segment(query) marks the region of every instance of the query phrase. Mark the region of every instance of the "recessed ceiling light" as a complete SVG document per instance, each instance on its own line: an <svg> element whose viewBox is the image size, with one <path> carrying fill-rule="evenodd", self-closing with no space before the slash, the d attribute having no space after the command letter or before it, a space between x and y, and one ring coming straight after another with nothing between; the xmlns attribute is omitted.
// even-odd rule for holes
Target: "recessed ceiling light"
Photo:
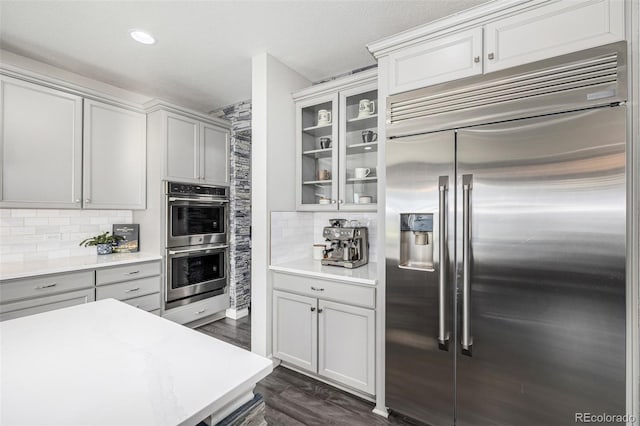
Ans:
<svg viewBox="0 0 640 426"><path fill-rule="evenodd" d="M154 37L148 33L144 31L136 29L130 31L130 36L135 40L143 44L152 45L150 44L155 44L156 41Z"/></svg>

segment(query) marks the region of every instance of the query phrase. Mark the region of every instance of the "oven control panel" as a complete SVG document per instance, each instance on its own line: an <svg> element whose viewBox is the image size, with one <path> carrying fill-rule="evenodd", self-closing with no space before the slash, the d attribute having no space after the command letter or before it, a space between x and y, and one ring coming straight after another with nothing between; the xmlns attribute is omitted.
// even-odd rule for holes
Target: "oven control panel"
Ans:
<svg viewBox="0 0 640 426"><path fill-rule="evenodd" d="M193 184L180 183L172 182L168 182L168 189L167 193L173 195L201 195L219 198L228 198L228 187L212 186Z"/></svg>

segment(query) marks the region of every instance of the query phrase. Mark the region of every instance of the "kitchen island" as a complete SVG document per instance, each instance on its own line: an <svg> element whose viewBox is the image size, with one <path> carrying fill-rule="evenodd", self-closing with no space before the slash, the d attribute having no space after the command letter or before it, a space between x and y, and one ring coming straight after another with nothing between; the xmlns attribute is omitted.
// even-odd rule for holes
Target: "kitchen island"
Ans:
<svg viewBox="0 0 640 426"><path fill-rule="evenodd" d="M15 319L0 323L0 424L13 425L195 425L206 419L215 424L237 408L252 399L254 385L272 371L272 362L268 359L112 299L99 301Z"/></svg>

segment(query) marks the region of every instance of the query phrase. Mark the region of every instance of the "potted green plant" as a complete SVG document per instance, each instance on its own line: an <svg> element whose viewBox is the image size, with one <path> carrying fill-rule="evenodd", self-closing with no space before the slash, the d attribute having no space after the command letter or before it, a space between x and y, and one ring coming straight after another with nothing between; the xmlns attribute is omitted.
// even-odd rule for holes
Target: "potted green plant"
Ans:
<svg viewBox="0 0 640 426"><path fill-rule="evenodd" d="M97 246L97 254L100 255L111 254L114 244L123 239L121 236L109 235L109 232L105 232L101 234L84 240L78 245L86 247L91 246Z"/></svg>

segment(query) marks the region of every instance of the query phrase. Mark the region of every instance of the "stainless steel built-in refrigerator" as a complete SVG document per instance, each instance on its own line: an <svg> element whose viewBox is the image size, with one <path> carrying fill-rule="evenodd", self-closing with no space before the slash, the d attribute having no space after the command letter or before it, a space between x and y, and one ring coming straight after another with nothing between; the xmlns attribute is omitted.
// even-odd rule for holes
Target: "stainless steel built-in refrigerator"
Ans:
<svg viewBox="0 0 640 426"><path fill-rule="evenodd" d="M625 340L626 96L626 43L618 43L524 66L389 97L387 104L386 181L386 402L391 409L433 425L490 425L545 426L574 424L580 414L625 414Z"/></svg>

